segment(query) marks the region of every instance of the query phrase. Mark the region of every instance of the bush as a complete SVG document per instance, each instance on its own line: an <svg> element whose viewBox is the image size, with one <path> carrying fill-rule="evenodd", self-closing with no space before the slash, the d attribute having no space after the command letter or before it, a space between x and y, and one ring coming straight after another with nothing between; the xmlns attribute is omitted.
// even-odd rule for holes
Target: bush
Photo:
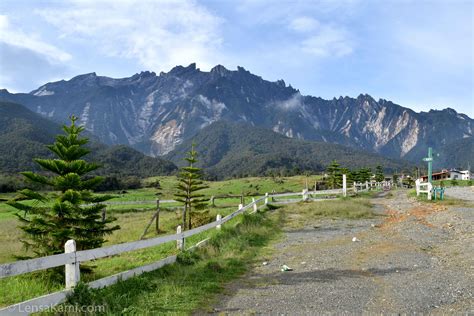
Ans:
<svg viewBox="0 0 474 316"><path fill-rule="evenodd" d="M458 185L458 181L456 179L452 179L451 181L451 185L453 186L457 186Z"/></svg>

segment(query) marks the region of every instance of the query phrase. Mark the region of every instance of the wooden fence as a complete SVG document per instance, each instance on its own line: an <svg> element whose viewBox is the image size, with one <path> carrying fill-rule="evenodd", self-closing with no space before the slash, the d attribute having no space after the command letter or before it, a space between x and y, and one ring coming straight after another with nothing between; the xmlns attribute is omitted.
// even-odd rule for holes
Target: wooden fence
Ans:
<svg viewBox="0 0 474 316"><path fill-rule="evenodd" d="M418 178L415 182L417 196L420 196L420 194L427 194L427 199L430 200L431 200L433 191L433 187L431 183L429 182L421 182L420 178L419 180Z"/></svg>
<svg viewBox="0 0 474 316"><path fill-rule="evenodd" d="M311 200L320 195L341 195L346 196L346 186L344 181L343 189L316 191L308 191L274 194L267 193L258 199L252 198L252 202L244 206L240 204L237 210L224 217L217 215L216 221L207 224L187 231L181 231L181 226L177 226L177 233L144 240L124 243L95 249L76 251L75 241L69 240L66 244L64 253L50 256L13 262L0 265L0 279L51 268L65 266L65 290L35 298L0 309L0 314L28 314L50 308L64 301L69 293L73 292L73 288L80 280L80 263L88 261L107 257L131 251L147 248L174 241L180 250L184 250L186 238L214 228L220 229L221 225L249 209L253 209L251 213L257 212L259 203L265 205L269 203L271 199L286 197L302 196L292 202ZM155 270L176 261L176 254L148 265L142 266L88 283L90 288L101 288L143 273Z"/></svg>

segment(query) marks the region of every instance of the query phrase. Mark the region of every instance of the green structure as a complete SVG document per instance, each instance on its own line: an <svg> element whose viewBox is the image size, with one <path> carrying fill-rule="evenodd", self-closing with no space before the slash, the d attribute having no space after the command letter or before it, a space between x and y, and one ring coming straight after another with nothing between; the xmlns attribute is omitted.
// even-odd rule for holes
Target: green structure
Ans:
<svg viewBox="0 0 474 316"><path fill-rule="evenodd" d="M430 146L428 149L428 157L424 158L423 157L423 161L427 162L428 164L428 182L431 183L432 183L432 161L433 163L432 149Z"/></svg>

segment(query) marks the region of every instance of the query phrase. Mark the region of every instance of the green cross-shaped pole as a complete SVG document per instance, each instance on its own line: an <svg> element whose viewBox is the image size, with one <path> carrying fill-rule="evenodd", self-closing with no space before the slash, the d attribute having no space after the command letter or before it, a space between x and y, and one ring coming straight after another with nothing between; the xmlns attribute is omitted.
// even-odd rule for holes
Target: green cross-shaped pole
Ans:
<svg viewBox="0 0 474 316"><path fill-rule="evenodd" d="M428 149L428 157L424 158L423 157L423 161L426 161L428 164L428 182L431 183L432 183L432 163L433 159L432 154L432 149L430 146Z"/></svg>

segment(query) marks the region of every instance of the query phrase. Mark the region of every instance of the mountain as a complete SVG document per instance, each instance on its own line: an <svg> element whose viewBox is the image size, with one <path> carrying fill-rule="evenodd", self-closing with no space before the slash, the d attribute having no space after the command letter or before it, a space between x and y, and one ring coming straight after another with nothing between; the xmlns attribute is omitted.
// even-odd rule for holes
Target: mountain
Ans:
<svg viewBox="0 0 474 316"><path fill-rule="evenodd" d="M443 146L441 148L438 152L439 156L436 156L433 163L434 167L439 169L444 168L452 167L459 168L463 170L468 169L474 167L474 137L469 137L454 141Z"/></svg>
<svg viewBox="0 0 474 316"><path fill-rule="evenodd" d="M38 166L32 159L36 157L51 157L51 152L44 146L53 142L57 134L63 133L60 125L48 120L18 104L6 102L0 102L0 144L0 174L6 174L29 170L38 170ZM143 176L169 174L176 170L176 166L172 163L159 158L148 157L136 150L123 145L115 146L108 146L92 140L88 146L93 151L85 158L103 165L97 170L97 174L119 174L127 176Z"/></svg>
<svg viewBox="0 0 474 316"><path fill-rule="evenodd" d="M374 168L378 165L383 165L388 172L407 170L411 170L410 164L404 161L386 158L374 153L370 153L345 146L321 142L313 142L290 138L267 129L254 127L244 123L232 123L224 121L220 121L211 124L198 132L195 136L179 145L164 157L179 165L183 165L186 152L190 150L193 141L199 154L199 166L206 169L206 173L210 178L219 179L234 177L253 176L273 173L280 174L290 174L295 172L308 171L318 172L324 170L331 161L335 159L344 167L355 168L360 168L369 166Z"/></svg>
<svg viewBox="0 0 474 316"><path fill-rule="evenodd" d="M143 72L128 78L116 79L100 76L93 73L78 76L66 81L48 83L29 93L12 94L5 90L0 90L0 99L21 103L33 111L59 122L65 122L70 114L77 114L87 129L107 144L127 144L151 156L166 154L205 127L216 121L243 122L268 129L293 138L342 144L396 158L404 158L419 162L430 146L437 149L451 142L473 136L474 120L451 109L418 113L383 99L377 101L368 95L360 95L356 98L342 97L327 100L311 96L305 96L282 80L274 82L266 81L241 67L233 72L219 65L208 72L200 71L194 63L187 67L177 66L167 73Z"/></svg>

